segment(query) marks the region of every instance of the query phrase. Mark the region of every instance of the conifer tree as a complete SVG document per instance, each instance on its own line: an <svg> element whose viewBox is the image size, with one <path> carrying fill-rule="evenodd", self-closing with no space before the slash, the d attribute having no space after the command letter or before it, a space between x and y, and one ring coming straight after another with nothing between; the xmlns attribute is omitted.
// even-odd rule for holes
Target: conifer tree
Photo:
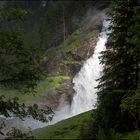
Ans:
<svg viewBox="0 0 140 140"><path fill-rule="evenodd" d="M139 78L139 74L140 68L139 70L140 58L139 53L140 51L138 46L140 44L138 40L139 36L138 32L140 28L138 21L140 20L138 6L138 0L117 0L115 3L112 15L112 27L111 25L112 32L110 35L110 39L106 45L107 47L106 51L103 52L102 63L105 64L104 71L104 75L101 77L99 87L98 85L99 90L98 95L98 103L96 123L97 123L99 127L103 128L106 134L112 128L119 132L130 131L134 130L135 126L134 125L133 120L128 111L122 113L121 106L123 102L127 97L131 97L137 93L138 87L140 79Z"/></svg>

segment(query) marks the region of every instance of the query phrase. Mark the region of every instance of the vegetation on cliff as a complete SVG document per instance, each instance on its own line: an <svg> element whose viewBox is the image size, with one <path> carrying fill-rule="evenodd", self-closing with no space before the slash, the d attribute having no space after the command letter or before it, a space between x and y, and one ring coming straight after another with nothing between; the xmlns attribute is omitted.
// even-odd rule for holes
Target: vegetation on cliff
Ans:
<svg viewBox="0 0 140 140"><path fill-rule="evenodd" d="M6 1L0 3L5 7L1 7L0 12L1 12L0 19L0 29L1 33L0 37L1 47L0 45L1 54L0 59L2 66L0 69L1 80L0 84L1 88L0 109L1 115L5 115L5 117L12 116L11 112L16 116L22 118L30 115L35 119L43 121L48 121L44 115L52 112L46 111L38 107L40 106L36 104L32 106L29 104L32 104L40 98L44 97L50 90L59 88L64 85L64 81L69 80L69 76L76 74L75 68L72 75L70 71L67 75L67 69L60 73L56 73L59 71L59 67L73 63L75 61L82 61L82 55L78 57L78 52L75 52L82 46L86 51L86 43L83 47L79 42L80 36L83 31L80 30L84 28L82 28L85 23L82 23L83 19L87 18L88 16L92 16L92 14L86 15L88 10L93 6L94 6L94 2L87 2L83 1L77 2L73 1L65 2L56 1L48 2L46 6L36 7L29 6L30 4L26 1L19 2L13 1ZM21 135L21 138L34 138L29 136L27 136L19 130L13 129L12 131L6 134L10 138L19 138ZM51 65L48 64L52 61L52 56L59 56L61 52L64 52L65 58L63 56L58 59L60 63L58 61L54 62L54 66L51 70ZM91 23L91 26L89 27L91 34L93 30L97 37L98 35L98 26L94 30ZM85 35L82 39L93 39L93 42L97 40L93 33L92 35L88 35L89 37L85 38ZM1 124L0 131L1 135L5 135L2 130L5 125ZM51 57L50 53L51 49L54 50ZM44 71L47 71L47 78L45 78L46 74ZM66 59L67 56L71 57L70 59ZM36 95L28 94L27 93L33 93ZM23 11L21 8L27 9ZM58 68L55 64L59 65ZM83 64L79 62L81 66ZM26 93L24 96L23 92ZM70 10L65 10L68 8ZM57 51L60 50L60 53ZM90 51L88 48L88 52ZM64 43L61 45L59 44Z"/></svg>
<svg viewBox="0 0 140 140"><path fill-rule="evenodd" d="M99 34L102 20L109 4L111 0L105 1L101 0L83 1L77 1L73 0L69 1L43 0L37 1L0 1L0 74L0 115L4 115L5 117L9 117L13 115L22 119L25 117L30 116L35 119L45 122L49 120L47 115L53 112L50 109L44 107L52 104L55 109L59 104L59 100L64 93L71 99L73 92L71 82L72 77L79 71L84 61L91 56ZM98 92L98 98L97 109L92 112L85 113L51 126L37 130L33 133L39 138L58 139L99 139L106 140L139 139L140 135L139 131L140 127L140 61L139 32L140 28L139 23L140 19L139 0L116 0L114 4L112 11L110 15L112 24L110 28L112 32L106 45L107 49L102 53L101 62L104 66L103 76L99 79ZM1 130L5 127L4 123L0 123L0 135L7 135L11 139L17 138L22 139L35 139L30 133L23 133L19 130L15 128L10 132L6 134ZM56 100L45 104L48 99L53 100L55 96Z"/></svg>

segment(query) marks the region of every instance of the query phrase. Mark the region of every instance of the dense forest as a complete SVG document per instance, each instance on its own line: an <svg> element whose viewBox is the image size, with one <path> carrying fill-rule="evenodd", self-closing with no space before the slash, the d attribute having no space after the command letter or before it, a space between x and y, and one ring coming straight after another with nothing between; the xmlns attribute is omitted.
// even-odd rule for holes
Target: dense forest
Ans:
<svg viewBox="0 0 140 140"><path fill-rule="evenodd" d="M140 46L140 32L140 2L137 0L98 0L82 1L78 0L62 1L52 0L24 1L0 1L0 139L38 139L38 136L42 135L44 139L49 139L53 139L53 135L58 135L58 129L62 130L57 138L64 139L65 135L69 136L67 129L73 133L75 137L67 137L67 139L119 140L128 139L132 139L136 140L140 138ZM109 37L106 43L106 49L101 52L100 62L103 66L103 74L96 80L100 82L96 88L97 101L96 108L84 115L78 115L74 120L69 120L68 125L63 122L57 126L56 134L51 132L53 134L48 138L47 134L44 130L49 132L51 128L44 129L39 130L40 134L35 131L26 130L14 127L8 130L9 125L6 121L10 118L18 118L22 121L27 118L31 118L42 123L48 123L52 121L57 107L62 107L68 104L72 106L74 95L72 79L80 70L88 58L92 56L102 29L102 23L105 19L110 22L108 35ZM91 75L89 79L94 79ZM43 131L46 135L42 134Z"/></svg>

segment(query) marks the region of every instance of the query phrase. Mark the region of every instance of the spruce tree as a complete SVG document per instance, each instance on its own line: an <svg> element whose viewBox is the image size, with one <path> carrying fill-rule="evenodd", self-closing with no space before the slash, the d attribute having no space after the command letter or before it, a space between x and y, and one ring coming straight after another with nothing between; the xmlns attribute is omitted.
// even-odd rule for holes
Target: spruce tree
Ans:
<svg viewBox="0 0 140 140"><path fill-rule="evenodd" d="M98 96L98 100L96 122L98 129L103 128L106 134L112 129L114 129L119 132L131 131L135 129L134 120L127 109L122 110L122 103L126 107L124 103L129 96L129 98L139 93L139 86L140 78L139 80L140 55L139 57L140 52L139 45L140 43L138 39L139 37L139 28L140 30L139 21L140 20L139 13L138 0L117 0L115 3L112 14L111 13L112 19L112 24L110 28L112 29L112 33L110 34L110 38L106 45L107 47L106 51L104 51L101 62L105 65L103 72L104 73L100 80ZM134 115L138 115L137 111ZM138 129L140 127L138 124L137 127Z"/></svg>

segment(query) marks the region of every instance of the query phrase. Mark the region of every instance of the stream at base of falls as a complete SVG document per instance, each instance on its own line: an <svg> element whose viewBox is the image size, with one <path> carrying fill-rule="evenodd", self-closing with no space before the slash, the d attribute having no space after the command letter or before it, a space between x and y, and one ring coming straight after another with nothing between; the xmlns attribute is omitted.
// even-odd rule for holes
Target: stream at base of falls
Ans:
<svg viewBox="0 0 140 140"><path fill-rule="evenodd" d="M54 116L52 121L48 123L43 123L39 121L36 121L30 118L26 118L25 121L21 121L21 120L17 118L7 119L6 122L8 125L9 126L16 127L21 129L30 127L32 129L42 128L43 127L54 124L60 121L71 117L90 110L95 108L97 97L96 93L97 91L96 86L97 88L98 83L97 79L102 75L103 67L104 66L100 64L99 56L101 55L100 53L106 49L105 44L108 38L108 33L109 33L108 29L110 22L111 21L104 20L103 23L102 31L101 31L97 44L95 48L92 56L86 61L81 69L74 78L73 81L75 93L73 97L73 101L72 101L71 105L67 104L63 106L65 107L59 108L59 106L57 111L55 111L55 116Z"/></svg>

